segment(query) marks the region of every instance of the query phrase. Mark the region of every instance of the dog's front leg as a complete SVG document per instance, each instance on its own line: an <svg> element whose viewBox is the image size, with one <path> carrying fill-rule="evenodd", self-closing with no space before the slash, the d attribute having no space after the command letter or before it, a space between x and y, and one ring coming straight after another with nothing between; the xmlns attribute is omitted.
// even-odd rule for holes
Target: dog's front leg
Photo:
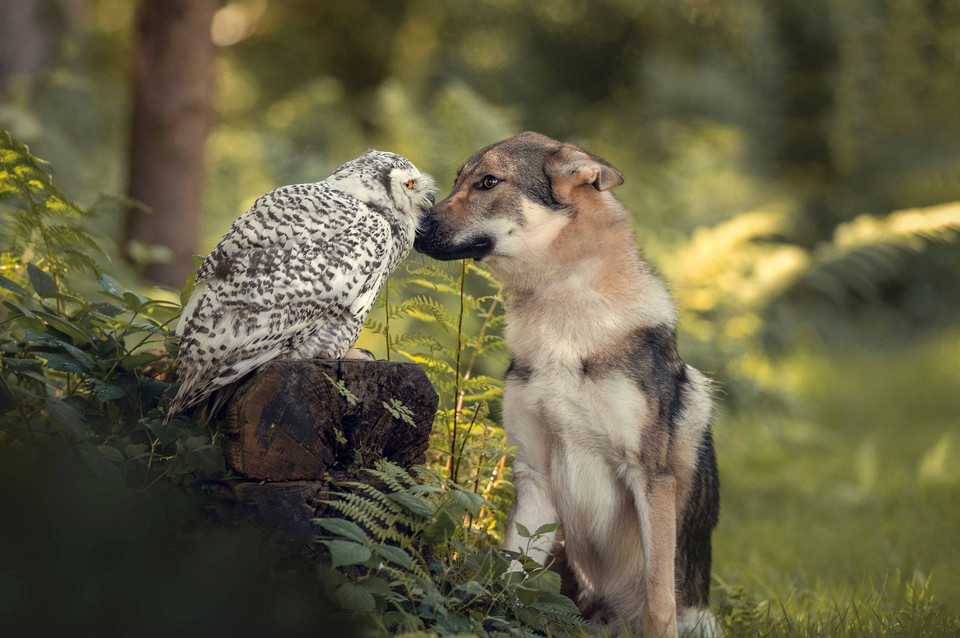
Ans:
<svg viewBox="0 0 960 638"><path fill-rule="evenodd" d="M644 576L647 603L644 636L677 637L677 620L675 584L676 526L676 479L672 476L664 474L648 477L642 473L632 483L633 495L639 518L644 565Z"/></svg>
<svg viewBox="0 0 960 638"><path fill-rule="evenodd" d="M516 524L522 524L530 533L534 533L541 525L557 522L558 518L547 477L531 468L518 457L514 463L514 484L516 495L510 511L504 545L506 549L525 553L542 564L546 564L551 553L556 536L556 531L533 538L525 538L520 535ZM510 571L519 571L523 567L515 560L511 565Z"/></svg>

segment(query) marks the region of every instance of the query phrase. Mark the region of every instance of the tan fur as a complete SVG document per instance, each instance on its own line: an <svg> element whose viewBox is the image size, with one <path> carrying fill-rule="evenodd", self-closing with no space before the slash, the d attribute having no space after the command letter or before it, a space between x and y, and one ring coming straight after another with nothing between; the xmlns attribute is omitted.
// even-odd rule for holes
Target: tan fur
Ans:
<svg viewBox="0 0 960 638"><path fill-rule="evenodd" d="M478 153L461 168L453 193L435 207L424 245L428 254L486 242L485 262L505 286L507 317L506 340L520 371L506 378L503 411L508 440L515 447L514 482L517 494L504 542L507 549L527 549L537 560L547 560L557 548L555 534L530 543L517 534L517 521L532 531L543 524L561 520L564 562L576 578L578 606L586 612L602 609L613 631L622 623L647 636L672 636L695 627L704 636L719 636L719 628L709 611L686 605L678 615L675 566L678 532L698 463L698 448L709 426L711 403L709 382L697 371L682 364L684 384L679 391L681 407L670 434L661 419L664 397L646 392L625 369L624 350L640 330L673 329L677 311L667 287L641 258L630 228L630 215L608 190L624 181L614 167L572 145L564 145L540 135L527 133ZM538 191L528 176L547 174L554 204L533 200ZM502 180L492 190L476 187L487 174Z"/></svg>

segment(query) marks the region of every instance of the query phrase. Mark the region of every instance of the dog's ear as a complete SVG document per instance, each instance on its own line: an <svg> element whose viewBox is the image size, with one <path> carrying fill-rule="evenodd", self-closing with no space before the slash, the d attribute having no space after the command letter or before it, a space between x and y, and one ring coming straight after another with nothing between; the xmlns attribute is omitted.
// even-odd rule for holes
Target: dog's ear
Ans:
<svg viewBox="0 0 960 638"><path fill-rule="evenodd" d="M569 191L576 187L589 184L598 191L605 191L622 184L624 179L621 173L611 165L600 158L585 152L578 147L570 144L566 144L548 156L544 165L544 171L549 178L555 191L560 192Z"/></svg>

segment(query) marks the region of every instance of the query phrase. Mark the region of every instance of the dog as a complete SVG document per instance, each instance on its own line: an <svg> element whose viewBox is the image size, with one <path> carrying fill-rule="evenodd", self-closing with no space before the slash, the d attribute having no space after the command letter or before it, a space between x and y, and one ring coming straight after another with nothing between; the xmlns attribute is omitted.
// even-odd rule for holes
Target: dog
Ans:
<svg viewBox="0 0 960 638"><path fill-rule="evenodd" d="M513 469L516 494L509 517L504 546L561 567L565 593L571 594L584 616L616 632L625 626L646 636L723 635L708 607L712 535L719 513L718 475L710 423L713 409L711 383L702 373L683 362L677 354L675 328L677 313L670 291L636 248L628 212L609 190L623 183L623 175L607 162L579 148L530 131L479 150L460 167L452 192L422 218L414 248L436 260L481 259L503 284L506 297L506 340L513 358L505 377L503 420L509 443L517 449ZM559 520L559 532L529 540L519 537L518 523L531 530Z"/></svg>

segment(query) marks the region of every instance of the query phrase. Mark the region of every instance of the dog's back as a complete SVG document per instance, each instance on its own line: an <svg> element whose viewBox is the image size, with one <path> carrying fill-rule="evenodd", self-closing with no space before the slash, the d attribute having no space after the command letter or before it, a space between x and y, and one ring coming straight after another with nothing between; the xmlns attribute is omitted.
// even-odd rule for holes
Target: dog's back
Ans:
<svg viewBox="0 0 960 638"><path fill-rule="evenodd" d="M478 152L462 167L453 193L433 209L416 247L431 255L484 258L504 284L507 296L507 341L514 357L505 385L504 420L509 440L518 449L513 473L517 493L504 542L510 550L526 546L516 533L516 522L532 530L547 522L562 521L563 561L575 580L577 601L584 613L661 634L696 628L703 635L716 635L716 622L706 609L710 574L710 536L718 515L718 480L710 426L711 390L706 377L680 360L676 348L674 303L662 280L645 264L635 246L627 212L608 191L623 181L619 173L600 158L529 132ZM553 538L541 538L532 548L539 560L556 551Z"/></svg>

